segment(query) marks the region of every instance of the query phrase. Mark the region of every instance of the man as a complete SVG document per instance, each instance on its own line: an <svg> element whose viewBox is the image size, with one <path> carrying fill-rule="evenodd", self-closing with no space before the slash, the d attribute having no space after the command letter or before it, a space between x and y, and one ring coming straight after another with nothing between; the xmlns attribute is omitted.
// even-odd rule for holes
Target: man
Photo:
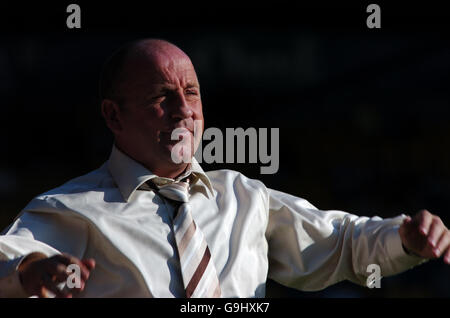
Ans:
<svg viewBox="0 0 450 318"><path fill-rule="evenodd" d="M0 296L79 297L264 297L267 276L287 286L305 290L318 290L345 279L361 284L366 284L368 265L373 264L380 266L383 277L399 273L432 258L442 257L450 265L450 233L440 219L427 211L422 211L411 218L403 215L389 219L360 217L341 211L320 211L305 200L266 187L259 181L249 179L236 171L222 170L205 173L196 161L173 160L187 155L191 158L198 143L194 138L194 123L200 123L199 130L203 131L203 117L199 83L193 66L187 55L176 46L163 40L147 39L130 44L116 52L105 65L101 80L102 113L116 140L109 160L100 168L33 199L0 238ZM80 284L70 284L71 272L67 270L73 263L79 268ZM184 131L179 140L172 140L172 132L178 129Z"/></svg>

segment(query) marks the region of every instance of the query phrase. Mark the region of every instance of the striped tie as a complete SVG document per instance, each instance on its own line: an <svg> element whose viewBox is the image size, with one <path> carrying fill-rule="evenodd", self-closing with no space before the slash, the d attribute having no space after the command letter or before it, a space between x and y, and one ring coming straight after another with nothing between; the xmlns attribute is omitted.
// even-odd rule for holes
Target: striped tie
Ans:
<svg viewBox="0 0 450 318"><path fill-rule="evenodd" d="M173 221L173 228L179 255L182 275L187 298L195 297L195 298L218 297L222 296L217 275L216 270L212 261L210 252L203 234L193 219L191 213L191 207L188 202L189 196L189 179L185 179L186 181L176 182L160 186L151 181L146 183L164 197L181 203L178 208L176 215Z"/></svg>

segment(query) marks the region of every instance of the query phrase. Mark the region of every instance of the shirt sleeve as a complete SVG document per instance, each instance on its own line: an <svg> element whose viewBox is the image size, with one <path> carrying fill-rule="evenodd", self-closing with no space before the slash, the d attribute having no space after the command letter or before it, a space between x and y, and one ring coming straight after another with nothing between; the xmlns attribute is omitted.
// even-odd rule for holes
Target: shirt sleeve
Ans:
<svg viewBox="0 0 450 318"><path fill-rule="evenodd" d="M0 297L27 297L21 285L18 274L17 269L24 258L29 254L35 252L40 252L48 256L59 254L63 252L81 258L84 254L86 249L88 237L88 231L86 223L80 219L72 217L70 218L59 215L46 213L31 213L25 212L10 225L0 236Z"/></svg>
<svg viewBox="0 0 450 318"><path fill-rule="evenodd" d="M381 276L390 276L406 270L427 260L405 253L398 231L405 216L401 215L394 218L366 217L335 210L321 211L305 200L276 190L268 189L269 211L269 221L266 233L269 246L269 277L274 280L289 287L307 291L314 291L323 289L331 285L344 280L348 280L361 285L366 285L367 278L373 271L369 265L373 264L378 265L381 271Z"/></svg>

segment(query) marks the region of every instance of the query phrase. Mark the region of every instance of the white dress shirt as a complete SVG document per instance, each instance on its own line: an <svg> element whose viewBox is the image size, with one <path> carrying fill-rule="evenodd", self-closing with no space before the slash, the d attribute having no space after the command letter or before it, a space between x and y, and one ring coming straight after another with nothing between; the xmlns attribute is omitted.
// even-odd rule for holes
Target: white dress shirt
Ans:
<svg viewBox="0 0 450 318"><path fill-rule="evenodd" d="M226 170L204 172L195 159L190 169L197 180L192 185L190 191L193 217L205 236L218 274L223 297L264 297L266 281L269 277L284 285L307 291L319 290L346 279L365 286L368 274L367 269L368 264L379 264L382 276L392 275L406 270L424 261L420 258L408 255L403 250L398 229L405 215L394 218L361 217L341 211L323 211L301 198L267 188L262 182L248 178L236 171ZM97 263L80 297L184 297L183 283L171 223L175 207L153 192L138 189L144 182L157 176L113 146L109 160L97 170L72 180L59 187L34 198L0 237L0 296L12 297L25 295L20 285L16 269L22 258L32 252L41 252L49 256L64 252L80 258L94 258ZM168 182L173 179L159 178Z"/></svg>

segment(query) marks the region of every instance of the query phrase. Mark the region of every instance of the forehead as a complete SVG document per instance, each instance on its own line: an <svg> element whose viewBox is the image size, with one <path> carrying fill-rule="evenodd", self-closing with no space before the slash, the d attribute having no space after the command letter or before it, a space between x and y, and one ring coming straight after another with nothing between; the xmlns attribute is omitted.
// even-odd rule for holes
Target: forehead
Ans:
<svg viewBox="0 0 450 318"><path fill-rule="evenodd" d="M198 84L196 73L191 61L187 55L177 48L176 49L156 50L144 51L136 57L129 60L130 62L127 68L128 75L128 80L133 81L137 84L140 83L144 83L147 85L160 85L164 84L179 85Z"/></svg>

